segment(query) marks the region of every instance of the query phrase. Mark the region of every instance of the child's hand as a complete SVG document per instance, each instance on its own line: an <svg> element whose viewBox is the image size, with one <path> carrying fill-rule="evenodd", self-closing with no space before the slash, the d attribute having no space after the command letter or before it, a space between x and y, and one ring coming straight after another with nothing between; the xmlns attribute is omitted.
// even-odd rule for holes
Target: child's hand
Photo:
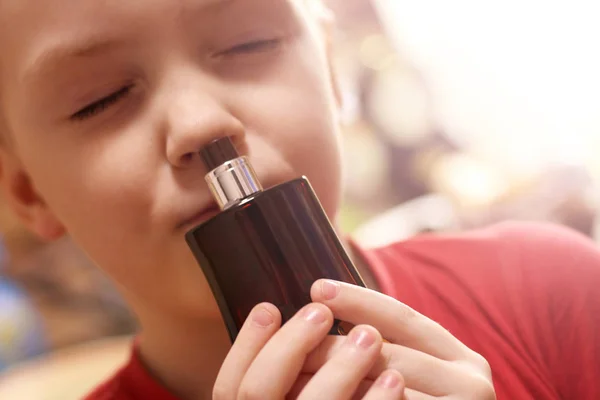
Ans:
<svg viewBox="0 0 600 400"><path fill-rule="evenodd" d="M382 351L382 338L378 331L369 326L358 326L346 337L340 338L335 354L318 360L319 366L313 374L299 377L308 355L324 341L333 323L333 315L329 308L321 304L311 304L302 309L280 329L280 313L272 304L262 304L255 307L242 328L219 373L213 392L213 400L282 400L294 386L295 398L303 400L325 399L330 400L341 400L352 399L359 386L373 368ZM381 371L381 379L359 398L366 400L394 400L402 398L403 382L400 373L393 371Z"/></svg>
<svg viewBox="0 0 600 400"><path fill-rule="evenodd" d="M311 293L312 299L325 305L332 311L336 318L356 324L369 324L377 329L389 343L383 343L381 355L367 375L367 379L374 379L384 370L392 369L401 373L406 387L404 391L407 399L415 400L439 398L491 400L496 398L489 365L485 359L468 348L438 324L392 298L370 290L346 284L322 280L314 284ZM338 356L337 349L341 346L342 338L328 337L308 359L304 367L304 373L319 371L333 359ZM363 382L362 387L369 387Z"/></svg>

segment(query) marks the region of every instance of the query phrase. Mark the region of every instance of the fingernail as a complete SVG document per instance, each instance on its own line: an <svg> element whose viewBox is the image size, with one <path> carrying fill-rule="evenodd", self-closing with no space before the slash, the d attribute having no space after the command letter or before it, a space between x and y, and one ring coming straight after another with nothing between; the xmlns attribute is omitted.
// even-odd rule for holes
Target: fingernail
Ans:
<svg viewBox="0 0 600 400"><path fill-rule="evenodd" d="M377 379L376 384L384 388L389 389L393 389L397 387L400 383L400 379L398 373L394 371L386 371Z"/></svg>
<svg viewBox="0 0 600 400"><path fill-rule="evenodd" d="M331 300L335 298L338 294L340 289L340 285L337 283L332 281L326 280L325 279L322 283L321 289L322 291L322 295L325 300Z"/></svg>
<svg viewBox="0 0 600 400"><path fill-rule="evenodd" d="M263 327L266 327L270 325L274 322L274 318L272 314L267 310L264 308L259 308L259 309L255 311L252 315L252 320L259 325Z"/></svg>
<svg viewBox="0 0 600 400"><path fill-rule="evenodd" d="M302 311L302 315L305 320L316 324L324 322L326 320L326 316L324 312L320 307L314 306L308 306Z"/></svg>
<svg viewBox="0 0 600 400"><path fill-rule="evenodd" d="M364 349L368 348L374 344L376 340L376 335L371 330L365 329L355 329L350 333L349 338L353 344Z"/></svg>

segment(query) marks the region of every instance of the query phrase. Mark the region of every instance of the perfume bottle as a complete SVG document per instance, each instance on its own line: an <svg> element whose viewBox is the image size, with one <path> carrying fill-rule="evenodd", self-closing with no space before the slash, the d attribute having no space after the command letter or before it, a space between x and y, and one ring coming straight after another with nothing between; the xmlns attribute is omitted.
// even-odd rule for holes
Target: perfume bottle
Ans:
<svg viewBox="0 0 600 400"><path fill-rule="evenodd" d="M186 240L204 273L219 307L232 341L234 341L245 320L254 306L262 302L268 302L277 306L282 315L282 323L286 322L301 308L310 302L310 287L317 279L326 278L365 287L363 280L350 259L324 211L307 178L302 177L264 190L247 158L239 155L229 136L211 142L199 152L209 172L205 178L221 212L188 232ZM345 334L344 324L336 320L330 334Z"/></svg>

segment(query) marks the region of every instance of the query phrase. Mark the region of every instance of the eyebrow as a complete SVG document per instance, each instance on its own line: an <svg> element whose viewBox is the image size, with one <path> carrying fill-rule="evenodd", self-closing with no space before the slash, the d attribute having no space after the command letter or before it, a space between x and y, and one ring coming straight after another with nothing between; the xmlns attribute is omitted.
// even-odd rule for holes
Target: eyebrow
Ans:
<svg viewBox="0 0 600 400"><path fill-rule="evenodd" d="M80 39L67 43L49 47L43 50L38 54L32 57L32 61L28 62L22 75L23 82L32 80L41 77L54 70L61 65L64 60L75 58L85 58L101 54L116 48L123 44L122 41L112 38L88 37L90 38Z"/></svg>
<svg viewBox="0 0 600 400"><path fill-rule="evenodd" d="M79 38L67 43L51 46L41 51L36 55L27 64L22 75L23 82L32 80L44 76L58 67L67 59L80 58L87 58L114 50L124 45L124 42L116 37L107 37L103 35L101 36L92 36L85 38ZM201 0L200 3L193 12L199 12L207 8L214 7L222 7L228 4L236 2L236 0Z"/></svg>

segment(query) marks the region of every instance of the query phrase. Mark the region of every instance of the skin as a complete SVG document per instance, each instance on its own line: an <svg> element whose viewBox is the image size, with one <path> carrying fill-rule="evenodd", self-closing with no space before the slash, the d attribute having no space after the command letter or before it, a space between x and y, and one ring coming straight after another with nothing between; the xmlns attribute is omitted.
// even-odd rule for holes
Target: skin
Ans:
<svg viewBox="0 0 600 400"><path fill-rule="evenodd" d="M157 0L141 2L62 0L0 0L0 127L4 142L0 154L0 180L6 199L28 228L49 241L68 233L119 286L144 327L139 337L140 355L153 374L174 393L184 399L213 398L278 399L290 390L293 396L309 400L325 389L333 398L396 399L411 392L411 400L442 394L459 398L494 398L489 369L483 360L432 321L411 311L399 302L370 290L339 285L336 299L325 299L322 282L316 283L312 304L281 329L277 310L271 305L258 305L233 348L229 343L216 304L201 272L182 238L185 231L201 220L192 218L211 205L211 197L202 178L206 172L196 154L201 147L219 136L231 136L241 152L248 155L265 187L303 175L308 176L330 218L335 220L341 194L341 169L336 96L322 26L302 0ZM359 325L347 338L331 338L326 335L334 315ZM426 370L403 365L399 357L408 351ZM449 347L442 353L428 343L447 343ZM453 371L451 382L434 378ZM370 385L379 374L387 384ZM363 268L366 280L374 282L369 271ZM382 343L381 334L392 343Z"/></svg>

